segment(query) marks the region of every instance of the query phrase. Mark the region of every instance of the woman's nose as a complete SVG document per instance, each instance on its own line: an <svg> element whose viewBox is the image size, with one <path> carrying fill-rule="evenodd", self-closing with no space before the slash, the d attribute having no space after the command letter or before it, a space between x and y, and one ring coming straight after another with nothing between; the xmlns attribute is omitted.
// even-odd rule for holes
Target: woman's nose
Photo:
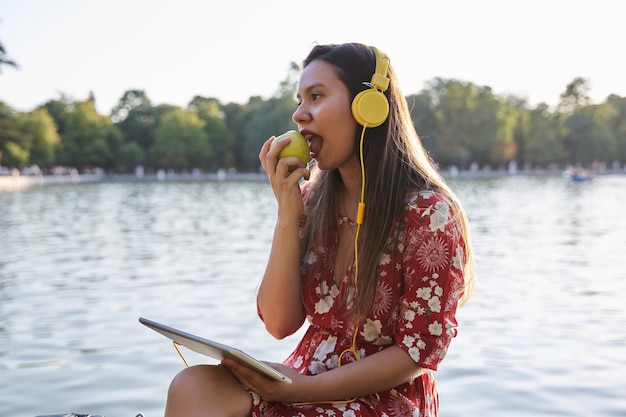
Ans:
<svg viewBox="0 0 626 417"><path fill-rule="evenodd" d="M308 110L302 102L296 109L292 116L292 119L296 124L301 125L301 124L310 120L311 116Z"/></svg>

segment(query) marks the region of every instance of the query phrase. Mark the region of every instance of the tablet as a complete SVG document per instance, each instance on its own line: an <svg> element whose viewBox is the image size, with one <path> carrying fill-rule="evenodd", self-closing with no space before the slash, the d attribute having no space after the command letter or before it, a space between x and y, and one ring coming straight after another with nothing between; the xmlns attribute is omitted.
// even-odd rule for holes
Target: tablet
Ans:
<svg viewBox="0 0 626 417"><path fill-rule="evenodd" d="M292 383L291 379L268 365L260 361L255 359L241 350L173 328L169 326L150 320L146 318L140 317L138 321L157 332L167 337L176 343L197 352L218 360L226 358L233 360L246 365L266 376L279 381L287 383Z"/></svg>

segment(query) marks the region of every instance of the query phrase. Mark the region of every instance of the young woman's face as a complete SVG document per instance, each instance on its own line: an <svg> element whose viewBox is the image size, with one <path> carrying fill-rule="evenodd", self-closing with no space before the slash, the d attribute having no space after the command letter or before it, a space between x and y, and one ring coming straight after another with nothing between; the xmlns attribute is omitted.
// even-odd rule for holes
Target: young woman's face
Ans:
<svg viewBox="0 0 626 417"><path fill-rule="evenodd" d="M292 118L296 123L301 133L307 138L311 151L311 155L317 162L317 166L323 170L327 170L358 165L358 157L355 150L354 140L357 124L352 115L350 95L346 86L338 77L333 66L323 60L313 60L303 71L300 78L297 94L299 105Z"/></svg>

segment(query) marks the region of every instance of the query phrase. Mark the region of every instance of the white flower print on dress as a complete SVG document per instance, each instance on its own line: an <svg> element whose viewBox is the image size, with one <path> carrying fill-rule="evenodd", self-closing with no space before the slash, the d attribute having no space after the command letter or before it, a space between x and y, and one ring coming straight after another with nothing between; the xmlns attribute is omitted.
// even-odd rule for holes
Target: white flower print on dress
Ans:
<svg viewBox="0 0 626 417"><path fill-rule="evenodd" d="M430 222L429 226L432 232L438 230L444 233L445 227L448 222L449 217L450 213L450 208L448 204L442 201L438 201L434 206L434 210L430 217Z"/></svg>
<svg viewBox="0 0 626 417"><path fill-rule="evenodd" d="M313 360L310 364L308 368L309 370L312 375L317 375L327 371L328 370L323 362Z"/></svg>
<svg viewBox="0 0 626 417"><path fill-rule="evenodd" d="M303 362L303 357L302 355L298 355L296 359L293 364L294 368L298 369L299 368L300 368Z"/></svg>
<svg viewBox="0 0 626 417"><path fill-rule="evenodd" d="M417 291L417 297L427 300L431 297L431 288L427 287L425 288L418 288Z"/></svg>
<svg viewBox="0 0 626 417"><path fill-rule="evenodd" d="M443 294L443 289L439 286L438 285L434 287L434 292L437 296L441 297Z"/></svg>
<svg viewBox="0 0 626 417"><path fill-rule="evenodd" d="M420 361L421 352L420 351L417 347L412 347L408 349L408 352L413 361L418 362Z"/></svg>
<svg viewBox="0 0 626 417"><path fill-rule="evenodd" d="M350 409L343 412L342 417L356 417L356 415L355 410L351 409Z"/></svg>
<svg viewBox="0 0 626 417"><path fill-rule="evenodd" d="M379 346L387 345L391 343L391 338L387 335L382 335L382 324L379 319L372 321L369 317L363 327L363 331L361 333L366 341L374 342L372 343Z"/></svg>
<svg viewBox="0 0 626 417"><path fill-rule="evenodd" d="M319 417L335 417L333 416L342 417L355 417L357 416L356 412L360 411L361 405L357 402L352 402L348 404L332 404L333 409L319 410L315 410L324 414L320 414Z"/></svg>
<svg viewBox="0 0 626 417"><path fill-rule="evenodd" d="M462 246L457 246L455 250L455 255L452 262L453 267L457 269L457 270L461 270L462 268L462 262L464 258L464 251Z"/></svg>
<svg viewBox="0 0 626 417"><path fill-rule="evenodd" d="M338 292L336 287L329 288L328 282L324 281L314 290L321 296L315 306L315 312L319 314L323 314L328 312L332 306L335 298Z"/></svg>
<svg viewBox="0 0 626 417"><path fill-rule="evenodd" d="M429 308L432 312L437 312L437 313L441 311L441 305L440 300L438 296L434 296L428 300L428 304Z"/></svg>
<svg viewBox="0 0 626 417"><path fill-rule="evenodd" d="M337 341L337 336L330 336L324 340L318 345L314 354L313 358L321 361L326 359L327 355L333 352L335 348Z"/></svg>
<svg viewBox="0 0 626 417"><path fill-rule="evenodd" d="M415 318L416 313L415 312L414 310L405 310L404 315L404 319L408 322L412 322Z"/></svg>
<svg viewBox="0 0 626 417"><path fill-rule="evenodd" d="M329 359L325 361L325 365L327 368L328 369L334 369L338 367L339 365L339 356L337 355L332 355Z"/></svg>
<svg viewBox="0 0 626 417"><path fill-rule="evenodd" d="M382 325L379 319L374 321L368 318L366 322L363 326L362 334L366 341L372 342L376 340L380 337L381 333Z"/></svg>
<svg viewBox="0 0 626 417"><path fill-rule="evenodd" d="M427 200L433 197L434 193L433 191L421 191L418 196L425 200Z"/></svg>
<svg viewBox="0 0 626 417"><path fill-rule="evenodd" d="M391 262L391 258L390 254L386 253L383 253L380 258L379 265L386 265L390 263Z"/></svg>
<svg viewBox="0 0 626 417"><path fill-rule="evenodd" d="M435 336L439 336L442 335L442 330L443 332L442 325L437 321L435 321L428 326L428 329L431 335Z"/></svg>
<svg viewBox="0 0 626 417"><path fill-rule="evenodd" d="M411 357L415 362L419 362L421 355L420 349L422 351L425 347L425 343L421 339L417 339L413 336L408 335L404 335L403 344L408 348L408 352Z"/></svg>

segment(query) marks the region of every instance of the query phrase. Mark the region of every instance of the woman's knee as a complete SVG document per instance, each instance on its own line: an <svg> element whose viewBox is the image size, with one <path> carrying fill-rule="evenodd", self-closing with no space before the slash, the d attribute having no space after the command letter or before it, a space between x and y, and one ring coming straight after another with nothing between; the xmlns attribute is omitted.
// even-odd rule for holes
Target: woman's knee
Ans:
<svg viewBox="0 0 626 417"><path fill-rule="evenodd" d="M191 387L196 384L193 382L198 379L200 370L198 366L193 366L191 367L185 368L178 373L173 379L170 384L169 391L179 391L186 392L187 388Z"/></svg>
<svg viewBox="0 0 626 417"><path fill-rule="evenodd" d="M169 390L170 394L179 392L185 396L197 391L203 391L209 393L215 388L221 385L219 381L224 379L224 368L220 366L200 365L185 368L178 373L171 382Z"/></svg>
<svg viewBox="0 0 626 417"><path fill-rule="evenodd" d="M232 374L228 369L222 366L206 365L196 365L182 370L175 376L170 385L168 393L168 405L172 408L177 408L182 405L189 407L217 411L212 415L234 415L243 416L248 415L251 405L251 397L249 393Z"/></svg>

